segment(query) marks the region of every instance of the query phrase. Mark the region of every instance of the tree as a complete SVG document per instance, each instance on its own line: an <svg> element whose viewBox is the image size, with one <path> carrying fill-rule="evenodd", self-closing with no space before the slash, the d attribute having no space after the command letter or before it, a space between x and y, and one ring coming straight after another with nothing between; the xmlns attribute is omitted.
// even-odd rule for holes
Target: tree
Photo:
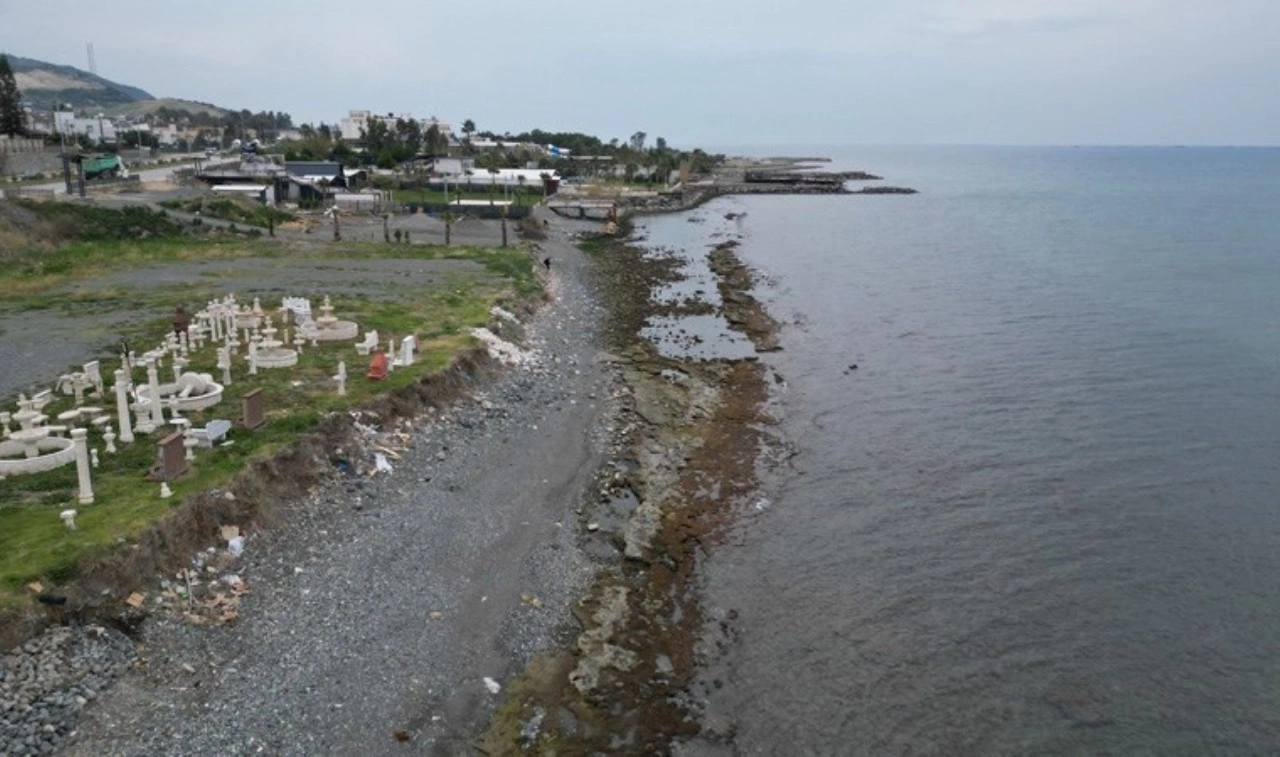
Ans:
<svg viewBox="0 0 1280 757"><path fill-rule="evenodd" d="M439 153L442 136L441 132L437 124L433 123L426 129L424 138L426 153L432 157L436 157Z"/></svg>
<svg viewBox="0 0 1280 757"><path fill-rule="evenodd" d="M638 131L631 136L629 141L631 149L637 152L640 152L644 150L644 146L647 135L644 131Z"/></svg>
<svg viewBox="0 0 1280 757"><path fill-rule="evenodd" d="M464 120L462 127L463 134L469 139L472 134L476 131L476 125L472 119L469 118Z"/></svg>
<svg viewBox="0 0 1280 757"><path fill-rule="evenodd" d="M12 137L21 136L26 133L20 93L11 67L7 57L0 54L0 132Z"/></svg>
<svg viewBox="0 0 1280 757"><path fill-rule="evenodd" d="M420 147L423 140L423 134L420 123L415 119L398 119L395 124L396 136L403 146L410 148L415 154Z"/></svg>
<svg viewBox="0 0 1280 757"><path fill-rule="evenodd" d="M668 146L666 141L664 137L658 137L656 140L656 149L660 152L665 152Z"/></svg>

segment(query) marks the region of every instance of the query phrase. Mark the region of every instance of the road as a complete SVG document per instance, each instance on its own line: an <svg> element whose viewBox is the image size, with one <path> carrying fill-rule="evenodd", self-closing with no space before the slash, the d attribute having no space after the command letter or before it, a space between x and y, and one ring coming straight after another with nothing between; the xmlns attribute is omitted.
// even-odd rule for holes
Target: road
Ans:
<svg viewBox="0 0 1280 757"><path fill-rule="evenodd" d="M237 164L239 159L222 156L217 156L213 158L206 158L204 153L192 153L178 156L184 160L135 172L131 170L129 174L139 176L143 182L167 181L175 170L191 167L193 159L201 159L206 169L229 166ZM55 194L66 194L65 181L60 181L26 185L20 188L25 191L40 192L51 192Z"/></svg>

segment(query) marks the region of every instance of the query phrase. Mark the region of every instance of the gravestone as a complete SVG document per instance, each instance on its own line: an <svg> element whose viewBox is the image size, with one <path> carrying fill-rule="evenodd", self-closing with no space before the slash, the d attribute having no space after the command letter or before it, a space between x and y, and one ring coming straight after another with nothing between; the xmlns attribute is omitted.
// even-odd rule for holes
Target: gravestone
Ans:
<svg viewBox="0 0 1280 757"><path fill-rule="evenodd" d="M248 429L254 429L266 423L263 402L262 389L258 388L246 393L242 399L242 412L241 425Z"/></svg>
<svg viewBox="0 0 1280 757"><path fill-rule="evenodd" d="M369 371L367 375L367 379L378 381L386 379L388 372L390 362L384 352L378 351L374 355L371 361Z"/></svg>
<svg viewBox="0 0 1280 757"><path fill-rule="evenodd" d="M188 470L188 464L185 451L183 434L179 431L170 434L162 439L158 444L158 466L157 477L162 481L168 482L173 481Z"/></svg>

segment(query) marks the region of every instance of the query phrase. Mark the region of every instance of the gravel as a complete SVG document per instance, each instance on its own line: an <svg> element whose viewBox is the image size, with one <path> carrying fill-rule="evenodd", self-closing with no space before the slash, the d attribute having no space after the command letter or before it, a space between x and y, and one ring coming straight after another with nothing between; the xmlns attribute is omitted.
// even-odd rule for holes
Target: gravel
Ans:
<svg viewBox="0 0 1280 757"><path fill-rule="evenodd" d="M93 625L84 627L55 627L0 658L0 755L51 754L55 745L73 730L80 710L111 686L116 676L134 660L133 642L116 631Z"/></svg>
<svg viewBox="0 0 1280 757"><path fill-rule="evenodd" d="M411 427L376 431L408 431L404 444L389 457L392 474L339 474L290 509L288 526L269 531L250 531L243 556L227 567L250 586L235 624L196 626L176 614L158 613L142 627L138 660L112 691L82 713L77 734L63 745L70 754L302 754L389 751L407 736L413 747L461 752L498 700L483 680L504 684L538 651L562 646L574 636L569 606L583 592L599 564L580 548L579 515L609 448L613 379L598 353L598 327L605 313L587 283L586 263L561 230L554 230L538 254L553 257L552 303L527 326L525 345L536 352L535 364L511 369L464 401ZM0 727L0 744L26 744L30 733L50 746L73 729L78 700L62 679L41 678L68 717L31 715L34 731ZM55 629L76 639L110 639L112 667L97 664L104 684L129 660L129 648L112 632ZM13 720L7 692L0 699L5 724ZM359 459L344 470L371 470L373 460Z"/></svg>

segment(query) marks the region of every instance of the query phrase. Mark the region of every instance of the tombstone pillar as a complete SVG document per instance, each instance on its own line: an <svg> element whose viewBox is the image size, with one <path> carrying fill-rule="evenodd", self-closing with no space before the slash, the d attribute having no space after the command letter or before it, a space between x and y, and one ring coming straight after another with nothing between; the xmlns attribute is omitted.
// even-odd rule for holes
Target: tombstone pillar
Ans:
<svg viewBox="0 0 1280 757"><path fill-rule="evenodd" d="M74 447L79 490L78 501L82 504L91 504L95 501L91 485L90 464L86 439L88 431L82 428L75 428L70 431Z"/></svg>
<svg viewBox="0 0 1280 757"><path fill-rule="evenodd" d="M115 370L116 381L115 386L120 433L119 438L122 443L132 443L134 439L129 412L127 375L124 369Z"/></svg>
<svg viewBox="0 0 1280 757"><path fill-rule="evenodd" d="M149 388L149 410L153 426L158 429L163 427L165 422L163 415L159 389L158 374L155 361L149 358L147 362L147 373Z"/></svg>

